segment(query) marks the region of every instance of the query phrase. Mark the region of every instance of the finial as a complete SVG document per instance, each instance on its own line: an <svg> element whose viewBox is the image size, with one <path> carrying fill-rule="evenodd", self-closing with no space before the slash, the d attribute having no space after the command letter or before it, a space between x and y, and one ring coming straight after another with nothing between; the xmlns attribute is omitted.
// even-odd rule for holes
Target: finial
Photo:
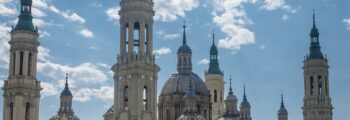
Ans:
<svg viewBox="0 0 350 120"><path fill-rule="evenodd" d="M246 93L245 84L245 82L243 86L244 92L244 98L246 98Z"/></svg>
<svg viewBox="0 0 350 120"><path fill-rule="evenodd" d="M184 19L183 24L183 44L186 44L187 40L186 42L186 32L185 34L186 30L186 21Z"/></svg>
<svg viewBox="0 0 350 120"><path fill-rule="evenodd" d="M213 27L212 34L212 41L214 45L215 43L215 32Z"/></svg>
<svg viewBox="0 0 350 120"><path fill-rule="evenodd" d="M230 82L229 94L232 94L232 85L231 87L232 83L232 79L230 75L230 80L229 78Z"/></svg>
<svg viewBox="0 0 350 120"><path fill-rule="evenodd" d="M315 10L313 8L313 26L315 27L316 26L315 19Z"/></svg>
<svg viewBox="0 0 350 120"><path fill-rule="evenodd" d="M282 104L284 103L283 94L282 92L281 96Z"/></svg>
<svg viewBox="0 0 350 120"><path fill-rule="evenodd" d="M68 73L66 73L66 81L65 86L68 87Z"/></svg>

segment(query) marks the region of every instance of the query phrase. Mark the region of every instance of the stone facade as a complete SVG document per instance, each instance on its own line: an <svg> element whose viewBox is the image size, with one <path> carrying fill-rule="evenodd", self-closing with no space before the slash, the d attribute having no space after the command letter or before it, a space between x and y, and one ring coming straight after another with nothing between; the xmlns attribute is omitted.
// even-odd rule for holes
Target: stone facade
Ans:
<svg viewBox="0 0 350 120"><path fill-rule="evenodd" d="M121 10L119 11L120 19L120 53L117 58L117 63L111 68L114 73L115 86L113 120L156 120L156 97L157 81L158 77L157 75L159 68L155 63L155 58L152 52L153 46L153 18L154 14L153 7L153 2L149 0L120 0ZM134 34L139 34L135 39Z"/></svg>
<svg viewBox="0 0 350 120"><path fill-rule="evenodd" d="M310 53L305 57L304 64L304 79L305 89L304 104L302 108L303 110L304 120L332 120L333 113L332 112L333 106L332 108L331 100L329 92L329 70L328 72L329 67L327 58L322 54L319 39L319 33L315 23L315 15L314 13L313 28L311 29L310 36L311 41L310 46Z"/></svg>
<svg viewBox="0 0 350 120"><path fill-rule="evenodd" d="M3 106L3 120L39 120L40 91L42 90L40 85L40 81L36 77L36 68L38 48L39 44L38 39L38 30L34 28L32 21L31 10L32 0L21 0L21 9L18 22L15 28L12 29L11 34L11 39L9 43L11 47L10 49L9 72L8 80L5 80L3 88L4 92L3 97L4 101Z"/></svg>

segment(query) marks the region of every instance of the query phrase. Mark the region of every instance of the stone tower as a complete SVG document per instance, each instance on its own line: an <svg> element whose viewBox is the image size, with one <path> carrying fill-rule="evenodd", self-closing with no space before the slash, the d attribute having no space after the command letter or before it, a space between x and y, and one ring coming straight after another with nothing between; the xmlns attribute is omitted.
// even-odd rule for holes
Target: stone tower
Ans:
<svg viewBox="0 0 350 120"><path fill-rule="evenodd" d="M69 88L68 81L68 74L66 74L66 81L64 89L61 93L60 96L60 107L58 111L58 114L50 118L50 120L63 120L64 118L68 120L79 120L79 118L78 117L74 115L74 113L72 105L73 100L73 96Z"/></svg>
<svg viewBox="0 0 350 120"><path fill-rule="evenodd" d="M333 108L331 103L331 99L329 93L329 75L328 68L329 70L328 62L327 58L322 54L319 39L319 33L315 23L315 14L313 14L313 26L310 33L311 43L310 49L310 53L305 57L304 64L304 84L305 92L303 110L304 120L332 120L332 110Z"/></svg>
<svg viewBox="0 0 350 120"><path fill-rule="evenodd" d="M114 111L113 120L156 120L156 105L157 100L156 95L157 83L159 68L155 63L155 58L152 52L153 46L153 17L155 13L152 8L154 4L152 0L121 0L120 3L121 8L119 12L120 18L120 53L117 57L117 63L111 68L114 73L115 86L114 103Z"/></svg>
<svg viewBox="0 0 350 120"><path fill-rule="evenodd" d="M231 83L232 79L230 77L230 84L229 93L226 97L225 102L225 111L223 115L221 115L219 120L239 120L240 116L240 113L237 108L237 102L238 102L237 98L233 93L231 85L232 85Z"/></svg>
<svg viewBox="0 0 350 120"><path fill-rule="evenodd" d="M21 4L20 13L17 25L12 29L11 34L11 39L9 43L11 47L10 50L10 56L9 73L8 80L5 80L3 88L4 92L3 97L4 97L3 112L3 120L39 120L39 110L40 92L42 89L40 85L40 81L37 80L36 75L36 70L38 47L39 46L38 37L39 36L38 31L34 26L32 20L33 18L31 14L32 6L32 0L21 0L20 3Z"/></svg>
<svg viewBox="0 0 350 120"><path fill-rule="evenodd" d="M214 32L213 30L212 39L213 43L210 49L210 60L209 67L208 71L205 72L205 82L210 92L212 105L212 120L217 120L224 112L224 102L223 98L224 86L224 79L223 81L224 76L223 72L220 70L218 58L218 50L215 44L215 37Z"/></svg>
<svg viewBox="0 0 350 120"><path fill-rule="evenodd" d="M243 101L241 102L240 111L240 120L252 120L251 113L251 107L249 102L248 101L246 96L245 85L244 86L244 90Z"/></svg>
<svg viewBox="0 0 350 120"><path fill-rule="evenodd" d="M278 112L278 120L288 120L288 112L286 108L285 107L284 102L283 95L281 95L281 104L280 108Z"/></svg>

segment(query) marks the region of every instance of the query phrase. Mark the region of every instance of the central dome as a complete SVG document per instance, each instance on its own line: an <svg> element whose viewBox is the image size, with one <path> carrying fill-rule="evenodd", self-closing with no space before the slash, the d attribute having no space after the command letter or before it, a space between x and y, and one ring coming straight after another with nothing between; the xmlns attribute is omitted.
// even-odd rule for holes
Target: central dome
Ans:
<svg viewBox="0 0 350 120"><path fill-rule="evenodd" d="M197 95L200 96L209 96L209 92L206 85L205 84L201 78L196 74L192 72L191 73L187 73L173 74L172 75L166 82L163 87L161 93L161 95L167 96L168 95L174 95L176 94L185 95L190 84L190 80L192 83L192 87Z"/></svg>

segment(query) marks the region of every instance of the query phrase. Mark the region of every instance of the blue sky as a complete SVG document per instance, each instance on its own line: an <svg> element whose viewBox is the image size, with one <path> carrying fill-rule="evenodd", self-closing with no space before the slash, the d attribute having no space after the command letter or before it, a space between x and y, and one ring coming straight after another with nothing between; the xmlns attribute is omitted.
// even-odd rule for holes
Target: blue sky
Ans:
<svg viewBox="0 0 350 120"><path fill-rule="evenodd" d="M157 63L160 67L158 86L158 93L164 83L171 74L176 72L176 51L181 43L181 31L182 21L186 20L188 26L187 35L187 40L193 51L193 61L194 71L204 79L204 72L208 67L207 61L211 42L210 36L212 29L215 29L216 37L216 43L219 47L220 67L224 72L226 81L232 76L234 93L241 103L243 83L246 83L248 99L252 106L252 117L256 120L272 120L277 118L276 112L279 108L281 91L285 96L285 103L289 113L289 118L293 120L302 120L303 78L302 62L304 57L308 52L309 42L309 34L312 24L312 12L315 8L317 25L320 32L320 40L323 53L328 55L330 70L330 91L334 108L334 120L350 120L349 107L350 98L349 93L350 76L347 76L350 66L350 56L345 52L350 50L350 1L346 0L154 0L156 13L154 28L154 51L157 58ZM118 0L61 0L57 1L51 0L34 0L33 14L35 18L34 22L39 28L41 34L40 41L38 68L38 79L42 81L43 88L40 109L40 120L48 119L57 112L59 103L58 95L62 91L64 84L64 77L66 72L70 73L70 84L74 97L74 111L83 120L100 120L108 107L112 105L113 95L113 81L110 68L116 61L116 56L119 50ZM3 80L7 78L8 70L9 32L11 25L15 25L19 7L18 0L0 0L0 85L3 86ZM4 100L1 96L0 103ZM228 84L224 85L228 88Z"/></svg>

